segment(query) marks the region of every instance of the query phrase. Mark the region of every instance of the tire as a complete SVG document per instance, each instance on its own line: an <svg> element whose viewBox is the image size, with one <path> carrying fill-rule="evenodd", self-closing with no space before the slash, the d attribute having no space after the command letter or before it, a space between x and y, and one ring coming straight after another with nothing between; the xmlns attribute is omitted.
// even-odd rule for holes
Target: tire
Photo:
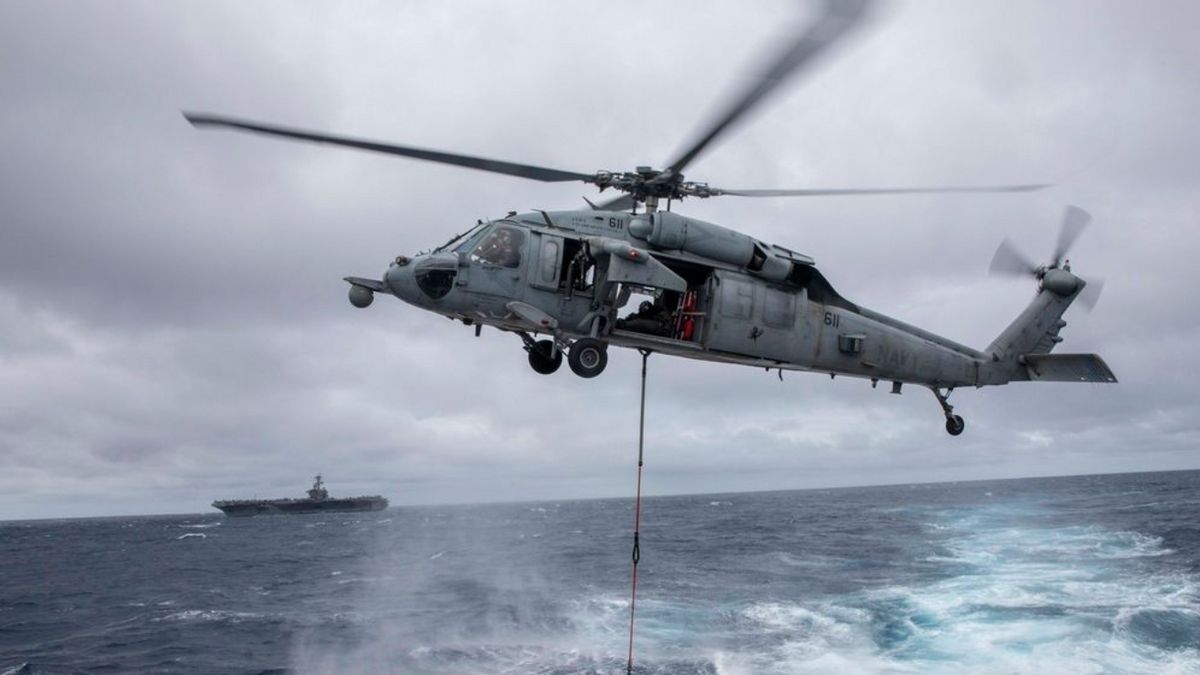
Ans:
<svg viewBox="0 0 1200 675"><path fill-rule="evenodd" d="M946 430L950 435L955 436L962 434L965 428L965 422L961 416L957 415L952 415L946 419Z"/></svg>
<svg viewBox="0 0 1200 675"><path fill-rule="evenodd" d="M577 375L584 378L591 378L597 376L605 369L607 362L607 346L604 342L591 338L583 338L578 340L571 346L568 356L568 363L572 371Z"/></svg>
<svg viewBox="0 0 1200 675"><path fill-rule="evenodd" d="M540 340L527 350L529 363L533 370L544 375L548 375L557 371L563 362L562 352L553 350L553 342L549 340Z"/></svg>

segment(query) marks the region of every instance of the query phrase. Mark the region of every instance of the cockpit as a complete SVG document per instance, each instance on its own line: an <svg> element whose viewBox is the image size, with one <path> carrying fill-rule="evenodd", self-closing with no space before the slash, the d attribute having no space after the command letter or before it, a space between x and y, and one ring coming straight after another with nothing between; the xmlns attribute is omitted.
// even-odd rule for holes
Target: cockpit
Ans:
<svg viewBox="0 0 1200 675"><path fill-rule="evenodd" d="M509 221L500 221L479 224L435 249L432 255L419 258L412 273L417 286L425 296L435 300L445 297L453 289L458 272L459 262L464 256L469 262L486 266L514 269L520 267L527 239L527 232Z"/></svg>
<svg viewBox="0 0 1200 675"><path fill-rule="evenodd" d="M512 225L501 222L494 225L487 231L471 251L470 258L473 262L479 262L505 268L518 268L521 264L522 251L525 245L525 231Z"/></svg>

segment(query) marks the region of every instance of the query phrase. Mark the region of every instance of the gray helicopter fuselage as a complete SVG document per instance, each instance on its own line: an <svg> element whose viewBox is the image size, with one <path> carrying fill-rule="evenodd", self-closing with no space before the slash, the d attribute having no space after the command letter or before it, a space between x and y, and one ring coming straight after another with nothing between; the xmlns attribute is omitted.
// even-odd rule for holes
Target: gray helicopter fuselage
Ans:
<svg viewBox="0 0 1200 675"><path fill-rule="evenodd" d="M484 224L436 251L391 263L380 289L416 306L474 325L486 325L509 331L551 335L562 343L583 337L596 337L612 345L643 349L695 359L778 369L812 371L939 387L978 385L985 354L858 306L839 296L805 256L714 224L670 213L638 214L604 211L529 212ZM649 332L620 318L632 293L671 297L673 323ZM497 257L490 242L504 231L516 255Z"/></svg>

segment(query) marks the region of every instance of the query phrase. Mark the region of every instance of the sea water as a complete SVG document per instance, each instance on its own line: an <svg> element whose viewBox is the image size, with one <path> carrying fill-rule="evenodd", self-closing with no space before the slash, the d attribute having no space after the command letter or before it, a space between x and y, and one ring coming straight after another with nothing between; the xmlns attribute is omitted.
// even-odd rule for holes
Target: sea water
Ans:
<svg viewBox="0 0 1200 675"><path fill-rule="evenodd" d="M663 497L644 500L634 650L636 673L1200 673L1200 471L777 492ZM0 523L0 673L140 672L211 673L624 673L628 646L633 500L611 500L394 508L382 512L226 519L219 514Z"/></svg>

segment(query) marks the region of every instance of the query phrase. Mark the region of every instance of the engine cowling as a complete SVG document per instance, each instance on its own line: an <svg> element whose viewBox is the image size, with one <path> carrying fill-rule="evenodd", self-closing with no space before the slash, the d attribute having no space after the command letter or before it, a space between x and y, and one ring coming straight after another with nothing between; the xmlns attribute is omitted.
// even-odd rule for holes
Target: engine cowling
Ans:
<svg viewBox="0 0 1200 675"><path fill-rule="evenodd" d="M711 223L688 218L669 212L657 212L636 216L630 224L629 231L633 236L646 241L654 248L662 250L680 250L735 265L745 266L750 263L754 255L755 240L748 236Z"/></svg>
<svg viewBox="0 0 1200 675"><path fill-rule="evenodd" d="M776 281L787 279L796 263L773 252L769 246L746 235L721 226L689 218L670 212L657 212L635 216L629 227L630 234L647 242L651 247L661 250L678 250L746 268L753 274Z"/></svg>

